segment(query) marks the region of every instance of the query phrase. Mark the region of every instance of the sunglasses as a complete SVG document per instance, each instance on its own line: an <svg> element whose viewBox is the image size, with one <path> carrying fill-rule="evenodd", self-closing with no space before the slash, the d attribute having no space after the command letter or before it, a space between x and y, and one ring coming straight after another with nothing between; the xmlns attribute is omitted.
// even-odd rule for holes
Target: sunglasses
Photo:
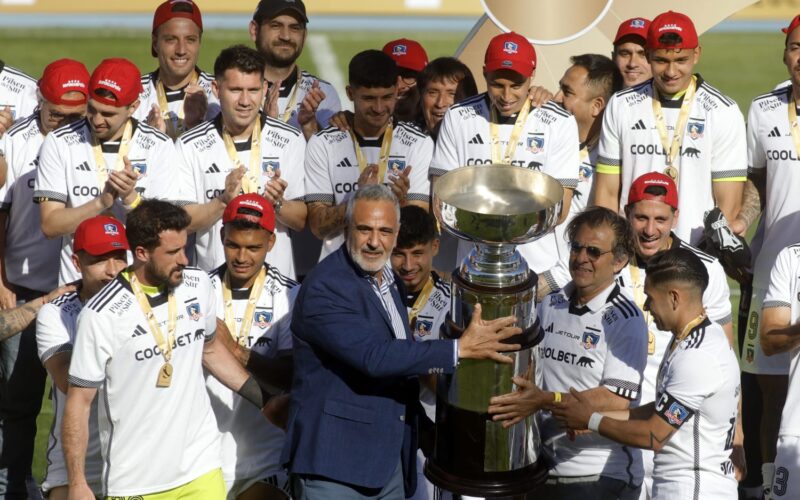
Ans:
<svg viewBox="0 0 800 500"><path fill-rule="evenodd" d="M613 249L607 251L603 251L595 246L585 246L581 245L576 242L570 242L570 250L572 253L579 254L582 250L586 250L587 256L592 260L596 260L605 254L609 253L613 251Z"/></svg>

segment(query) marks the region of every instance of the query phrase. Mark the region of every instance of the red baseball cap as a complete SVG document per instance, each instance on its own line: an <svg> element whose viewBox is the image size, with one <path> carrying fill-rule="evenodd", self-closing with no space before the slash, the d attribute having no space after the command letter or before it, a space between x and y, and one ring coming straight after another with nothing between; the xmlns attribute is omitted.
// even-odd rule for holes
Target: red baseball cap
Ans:
<svg viewBox="0 0 800 500"><path fill-rule="evenodd" d="M635 179L630 188L628 198L628 206L642 200L656 200L666 203L674 209L678 210L678 195L677 188L673 180L668 176L659 172L651 172L642 175ZM651 194L644 191L651 186L660 186L666 189L666 193L660 196Z"/></svg>
<svg viewBox="0 0 800 500"><path fill-rule="evenodd" d="M223 224L236 220L246 220L258 224L263 228L274 233L275 225L275 215L273 206L262 196L254 193L250 193L237 196L227 204L222 217Z"/></svg>
<svg viewBox="0 0 800 500"><path fill-rule="evenodd" d="M137 100L143 89L141 83L141 75L137 67L129 60L122 58L110 58L102 61L92 73L89 85L90 97L101 103L117 107L128 106ZM115 99L99 96L96 92L101 88L109 91L114 95Z"/></svg>
<svg viewBox="0 0 800 500"><path fill-rule="evenodd" d="M99 215L85 220L80 223L75 232L73 242L73 251L76 252L82 250L92 255L97 256L120 250L129 250L129 246L124 225L118 220L112 217Z"/></svg>
<svg viewBox="0 0 800 500"><path fill-rule="evenodd" d="M699 46L698 36L694 25L690 18L684 14L672 11L668 11L657 16L650 25L647 38L647 49L693 49ZM667 45L660 42L659 39L663 34L672 33L681 37L682 41L675 45Z"/></svg>
<svg viewBox="0 0 800 500"><path fill-rule="evenodd" d="M191 0L167 0L158 6L154 14L152 29L154 35L159 27L168 21L174 18L185 18L194 22L198 27L201 33L203 32L202 16L198 5ZM157 56L155 49L151 46L151 53L153 57Z"/></svg>
<svg viewBox="0 0 800 500"><path fill-rule="evenodd" d="M640 37L644 43L646 42L649 28L651 21L645 18L635 17L622 22L619 26L618 30L613 42L614 46L618 44L622 38L630 35Z"/></svg>
<svg viewBox="0 0 800 500"><path fill-rule="evenodd" d="M514 32L500 34L494 37L490 42L486 51L484 65L484 71L490 72L502 69L508 69L516 72L527 78L531 76L536 66L536 55L534 47L525 37Z"/></svg>
<svg viewBox="0 0 800 500"><path fill-rule="evenodd" d="M422 71L428 63L428 57L426 52L422 45L413 40L402 38L388 42L383 48L382 51L391 57L396 63L398 67L418 72Z"/></svg>
<svg viewBox="0 0 800 500"><path fill-rule="evenodd" d="M786 35L787 41L789 36L799 25L800 27L800 15L798 15L793 18L788 27L782 29L781 31L786 34Z"/></svg>
<svg viewBox="0 0 800 500"><path fill-rule="evenodd" d="M86 103L88 92L89 74L87 69L83 63L70 59L59 59L47 65L38 82L38 87L44 99L51 103L58 105L76 106ZM77 99L63 99L64 94L75 91L83 94L83 98Z"/></svg>

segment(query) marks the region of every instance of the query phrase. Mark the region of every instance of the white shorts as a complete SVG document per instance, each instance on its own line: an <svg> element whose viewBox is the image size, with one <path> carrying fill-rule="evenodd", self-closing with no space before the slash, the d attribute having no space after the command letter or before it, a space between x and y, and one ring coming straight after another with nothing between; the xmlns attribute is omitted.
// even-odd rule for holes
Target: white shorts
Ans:
<svg viewBox="0 0 800 500"><path fill-rule="evenodd" d="M740 364L743 372L759 375L788 375L790 362L789 352L782 353L771 356L766 356L761 349L759 338L760 323L763 303L766 293L765 289L753 287L750 311L748 317L747 330L740 355Z"/></svg>
<svg viewBox="0 0 800 500"><path fill-rule="evenodd" d="M55 488L69 485L68 482L67 472L62 453L61 458L53 460L48 464L45 476L41 486L42 492L46 498L49 492ZM92 491L97 498L101 498L105 497L102 490L101 484L101 464L94 464L99 466L93 466L91 460L85 464L85 470L87 482Z"/></svg>
<svg viewBox="0 0 800 500"><path fill-rule="evenodd" d="M285 493L287 499L292 498L289 492L290 484L288 475L285 471L281 470L260 478L256 477L252 478L246 478L236 479L232 481L226 481L227 496L227 500L235 500L241 494L255 484L261 482L265 483Z"/></svg>
<svg viewBox="0 0 800 500"><path fill-rule="evenodd" d="M779 436L777 443L777 454L775 460L775 474L773 479L772 488L773 498L783 500L796 499L800 499L800 437L796 436Z"/></svg>
<svg viewBox="0 0 800 500"><path fill-rule="evenodd" d="M653 477L652 477L654 465L653 458L654 460L654 452L651 450L641 449L644 473L642 487L641 485L639 500L650 500L652 497Z"/></svg>

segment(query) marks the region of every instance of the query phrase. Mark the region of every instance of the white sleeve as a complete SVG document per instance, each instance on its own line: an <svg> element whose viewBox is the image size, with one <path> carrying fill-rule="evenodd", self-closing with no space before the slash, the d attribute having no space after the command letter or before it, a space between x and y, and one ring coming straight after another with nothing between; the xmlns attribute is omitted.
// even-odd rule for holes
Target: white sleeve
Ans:
<svg viewBox="0 0 800 500"><path fill-rule="evenodd" d="M321 129L328 128L331 117L341 110L341 103L337 92L333 86L324 82L320 81L320 86L325 94L325 99L320 104L316 113L316 118Z"/></svg>
<svg viewBox="0 0 800 500"><path fill-rule="evenodd" d="M704 400L716 392L722 379L722 374L716 361L706 353L697 349L686 349L673 359L664 375L662 384L656 396L655 413L666 422L677 429L690 419L700 408Z"/></svg>
<svg viewBox="0 0 800 500"><path fill-rule="evenodd" d="M69 332L64 324L64 318L72 318L67 314L62 316L60 308L51 303L46 303L38 312L36 318L36 340L39 358L43 364L56 354L71 351L73 347Z"/></svg>
<svg viewBox="0 0 800 500"><path fill-rule="evenodd" d="M431 161L429 171L429 176L440 176L462 165L462 163L459 159L459 150L456 138L455 128L460 117L451 109L446 112L440 127L433 155Z"/></svg>
<svg viewBox="0 0 800 500"><path fill-rule="evenodd" d="M771 270L770 275L769 283L762 308L784 307L791 308L791 304L796 294L793 285L796 279L794 270L793 261L797 252L800 252L800 247L787 247L780 251Z"/></svg>
<svg viewBox="0 0 800 500"><path fill-rule="evenodd" d="M608 344L608 350L602 376L601 384L613 393L630 400L637 399L641 390L642 376L647 360L647 351L648 337L647 328L642 315L640 313L625 319L620 319L610 326L614 329L606 337ZM631 300L629 303L632 307L636 307Z"/></svg>
<svg viewBox="0 0 800 500"><path fill-rule="evenodd" d="M25 86L25 89L20 97L19 107L16 111L16 115L15 120L27 117L35 111L38 105L37 85L34 83Z"/></svg>
<svg viewBox="0 0 800 500"><path fill-rule="evenodd" d="M206 307L204 316L205 320L205 342L211 341L216 333L217 321L217 307L216 292L211 283L210 279L206 273L202 273L200 276L199 288L205 292L206 300Z"/></svg>
<svg viewBox="0 0 800 500"><path fill-rule="evenodd" d="M748 170L759 170L766 169L767 160L765 151L758 135L760 127L759 119L760 115L759 111L759 107L754 101L749 108L746 132L747 158L747 166Z"/></svg>
<svg viewBox="0 0 800 500"><path fill-rule="evenodd" d="M41 148L39 165L36 170L36 175L34 193L34 201L58 201L66 204L69 198L66 174L66 167L60 153L61 153L56 135L51 133L47 135Z"/></svg>
<svg viewBox="0 0 800 500"><path fill-rule="evenodd" d="M732 321L732 314L730 298L730 290L725 273L721 265L718 261L714 261L707 268L709 272L709 283L703 295L703 305L710 319L720 325L724 325Z"/></svg>
<svg viewBox="0 0 800 500"><path fill-rule="evenodd" d="M101 387L105 379L105 368L108 361L113 357L115 349L115 328L112 316L98 313L88 308L84 308L78 316L76 339L70 364L69 373L69 382L79 387L94 388Z"/></svg>
<svg viewBox="0 0 800 500"><path fill-rule="evenodd" d="M744 120L738 106L735 104L728 107L718 108L719 123L712 128L712 148L711 169L712 181L725 180L732 181L739 180L743 182L747 172L747 143Z"/></svg>
<svg viewBox="0 0 800 500"><path fill-rule="evenodd" d="M319 135L315 135L310 138L306 151L305 160L305 182L306 202L322 202L334 204L335 200L329 169L327 151L325 145L325 139Z"/></svg>
<svg viewBox="0 0 800 500"><path fill-rule="evenodd" d="M13 186L15 181L14 154L13 142L9 134L5 133L0 140L0 156L4 156L6 164L6 181L0 189L0 210L10 210L13 200Z"/></svg>
<svg viewBox="0 0 800 500"><path fill-rule="evenodd" d="M619 174L621 171L622 153L622 147L617 115L620 111L618 106L621 101L615 94L611 99L604 112L598 149L598 173L611 174Z"/></svg>
<svg viewBox="0 0 800 500"><path fill-rule="evenodd" d="M409 181L408 200L428 202L430 194L429 169L434 147L433 140L429 137L424 137L409 153L408 163L412 168Z"/></svg>
<svg viewBox="0 0 800 500"><path fill-rule="evenodd" d="M179 196L185 199L177 200L178 204L202 204L207 201L200 196L203 186L197 186L197 182L201 182L196 176L201 175L200 168L196 161L194 152L191 145L184 144L179 138L175 144L175 167L177 170L177 181L179 184Z"/></svg>
<svg viewBox="0 0 800 500"><path fill-rule="evenodd" d="M564 188L573 189L577 187L580 163L579 140L577 124L574 117L570 117L562 121L555 134L550 135L550 151L548 155L546 168L552 176L558 180Z"/></svg>
<svg viewBox="0 0 800 500"><path fill-rule="evenodd" d="M291 201L296 200L303 201L305 198L305 169L304 167L305 159L306 142L302 134L292 138L286 148L285 155L285 159L281 165L281 170L280 174L281 178L287 182L287 187L284 193L284 199Z"/></svg>

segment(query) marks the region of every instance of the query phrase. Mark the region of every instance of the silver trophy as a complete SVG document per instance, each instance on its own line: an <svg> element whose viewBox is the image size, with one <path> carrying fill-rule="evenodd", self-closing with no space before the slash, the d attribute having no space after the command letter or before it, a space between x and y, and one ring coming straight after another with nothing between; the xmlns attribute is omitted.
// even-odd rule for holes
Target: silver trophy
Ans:
<svg viewBox="0 0 800 500"><path fill-rule="evenodd" d="M546 478L547 467L539 461L540 439L535 419L531 417L507 429L492 421L487 409L491 397L512 392L512 376L531 377L535 370L534 347L540 341L539 326L534 303L537 279L515 247L535 240L552 230L557 224L562 205L563 189L558 181L543 173L525 168L498 164L458 168L440 177L435 184L436 213L441 224L455 236L476 243L473 249L454 272L451 285L452 295L450 314L441 334L442 338L458 338L468 326L475 304L481 303L483 320L513 315L523 332L506 342L521 345L521 350L511 353L513 364L500 364L493 361L462 360L452 375L438 376L437 387L436 435L433 454L426 462L425 473L432 482L443 489L464 495L484 497L499 497L519 495L532 490Z"/></svg>

